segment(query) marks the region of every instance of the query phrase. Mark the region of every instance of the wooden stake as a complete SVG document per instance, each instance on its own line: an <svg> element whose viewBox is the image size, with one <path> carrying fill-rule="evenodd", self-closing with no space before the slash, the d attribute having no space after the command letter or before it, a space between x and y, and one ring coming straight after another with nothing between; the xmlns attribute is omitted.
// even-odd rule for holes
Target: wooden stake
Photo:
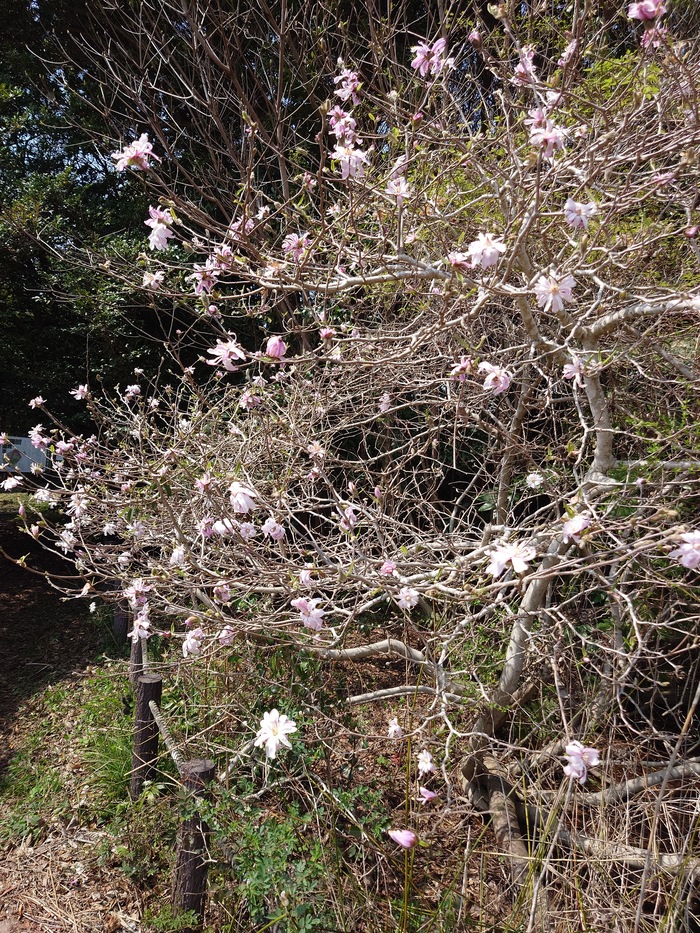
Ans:
<svg viewBox="0 0 700 933"><path fill-rule="evenodd" d="M152 779L158 754L159 729L149 706L150 700L159 705L162 694L162 676L158 674L144 674L138 677L136 699L134 744L130 790L133 799L139 796L143 788L144 781Z"/></svg>
<svg viewBox="0 0 700 933"><path fill-rule="evenodd" d="M206 902L206 888L208 868L207 856L209 829L205 821L195 812L193 816L184 819L179 827L175 870L172 892L172 905L174 913L192 911L197 915L200 922L183 933L195 933L203 925ZM185 762L182 773L183 785L189 796L210 799L206 787L215 778L215 766L213 761L197 759Z"/></svg>

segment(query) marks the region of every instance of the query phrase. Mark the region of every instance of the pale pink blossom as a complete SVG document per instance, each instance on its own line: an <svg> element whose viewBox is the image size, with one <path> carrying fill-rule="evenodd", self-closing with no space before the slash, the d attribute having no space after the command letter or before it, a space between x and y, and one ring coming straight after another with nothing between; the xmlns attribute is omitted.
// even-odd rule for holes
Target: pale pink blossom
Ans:
<svg viewBox="0 0 700 933"><path fill-rule="evenodd" d="M561 277L551 273L547 275L541 275L535 284L534 288L538 304L545 312L551 310L554 314L564 309L564 303L573 301L572 290L576 284L576 280L571 275L567 274Z"/></svg>
<svg viewBox="0 0 700 933"><path fill-rule="evenodd" d="M566 201L564 208L565 221L572 227L588 229L589 219L597 213L597 206L594 201L586 204L576 201L570 197Z"/></svg>
<svg viewBox="0 0 700 933"><path fill-rule="evenodd" d="M534 64L535 49L530 46L525 46L520 53L520 60L514 71L512 82L517 85L524 86L531 84L536 80L536 67Z"/></svg>
<svg viewBox="0 0 700 933"><path fill-rule="evenodd" d="M230 601L231 597L231 591L230 586L224 582L216 585L213 589L213 594L216 600L222 603L226 603Z"/></svg>
<svg viewBox="0 0 700 933"><path fill-rule="evenodd" d="M282 359L287 349L285 341L279 335L271 335L266 342L266 355L273 359Z"/></svg>
<svg viewBox="0 0 700 933"><path fill-rule="evenodd" d="M557 63L559 67L565 67L573 58L577 50L578 45L577 40L574 38L569 41Z"/></svg>
<svg viewBox="0 0 700 933"><path fill-rule="evenodd" d="M193 656L197 656L201 654L202 646L204 638L204 631L200 628L196 628L188 633L183 642L182 649L183 657Z"/></svg>
<svg viewBox="0 0 700 933"><path fill-rule="evenodd" d="M408 611L417 605L419 598L419 593L413 588L404 585L399 591L397 599L397 605L403 610Z"/></svg>
<svg viewBox="0 0 700 933"><path fill-rule="evenodd" d="M419 803L427 803L437 798L438 794L423 786L419 786Z"/></svg>
<svg viewBox="0 0 700 933"><path fill-rule="evenodd" d="M470 357L462 356L459 362L454 365L450 373L451 380L463 383L472 370L474 362Z"/></svg>
<svg viewBox="0 0 700 933"><path fill-rule="evenodd" d="M397 207L401 208L405 199L411 198L411 189L403 175L398 177L390 179L387 184L386 191L387 194L396 198Z"/></svg>
<svg viewBox="0 0 700 933"><path fill-rule="evenodd" d="M387 734L389 738L393 739L397 739L402 737L403 731L396 716L389 721Z"/></svg>
<svg viewBox="0 0 700 933"><path fill-rule="evenodd" d="M168 226L174 222L174 217L170 209L162 209L151 205L149 208L149 218L143 223L151 228L151 232L148 237L149 243L149 247L153 250L165 250L168 246L168 240L174 237L174 235Z"/></svg>
<svg viewBox="0 0 700 933"><path fill-rule="evenodd" d="M280 541L285 537L286 531L283 525L279 524L274 517L270 516L266 520L261 529L264 536L270 538L275 541Z"/></svg>
<svg viewBox="0 0 700 933"><path fill-rule="evenodd" d="M689 569L696 569L700 568L700 532L694 531L681 534L680 537L683 543L676 549L670 552L669 556L678 559L681 565Z"/></svg>
<svg viewBox="0 0 700 933"><path fill-rule="evenodd" d="M22 485L23 481L22 477L17 475L13 475L0 482L0 486L4 491L8 492Z"/></svg>
<svg viewBox="0 0 700 933"><path fill-rule="evenodd" d="M260 723L260 727L255 739L254 746L259 748L265 746L267 759L275 759L281 745L291 749L291 744L287 736L298 731L294 721L284 714L280 714L277 709L273 709L269 712L264 713Z"/></svg>
<svg viewBox="0 0 700 933"><path fill-rule="evenodd" d="M536 556L536 549L532 546L517 542L507 543L491 548L489 555L489 564L485 570L496 579L501 575L509 564L515 574L522 574L528 569L528 565Z"/></svg>
<svg viewBox="0 0 700 933"><path fill-rule="evenodd" d="M339 525L342 531L350 532L355 526L357 522L357 517L355 507L349 506L340 510L340 520Z"/></svg>
<svg viewBox="0 0 700 933"><path fill-rule="evenodd" d="M158 163L162 160L152 152L152 145L149 141L148 134L144 133L136 140L129 144L121 150L111 154L111 158L115 160L116 164L115 167L117 171L122 171L132 167L135 170L147 170L150 166L149 159L155 159Z"/></svg>
<svg viewBox="0 0 700 933"><path fill-rule="evenodd" d="M586 781L588 768L596 766L600 764L600 760L598 751L590 747L586 747L579 742L574 740L565 747L565 756L568 760L568 764L563 769L565 774L582 784Z"/></svg>
<svg viewBox="0 0 700 933"><path fill-rule="evenodd" d="M315 631L319 631L323 626L323 618L326 612L318 606L323 600L319 598L312 598L300 597L291 601L291 606L299 612L301 620L304 626Z"/></svg>
<svg viewBox="0 0 700 933"><path fill-rule="evenodd" d="M197 295L210 294L217 284L220 273L220 269L219 265L214 257L208 257L204 265L195 263L193 266L194 272L187 276L187 280L194 280L194 290Z"/></svg>
<svg viewBox="0 0 700 933"><path fill-rule="evenodd" d="M512 379L512 374L506 369L485 361L482 361L478 367L479 371L487 374L483 384L483 388L492 392L496 395L501 394L509 389Z"/></svg>
<svg viewBox="0 0 700 933"><path fill-rule="evenodd" d="M290 233L284 238L282 246L283 251L291 256L295 262L300 263L308 254L310 246L309 241L309 233L304 233L300 234Z"/></svg>
<svg viewBox="0 0 700 933"><path fill-rule="evenodd" d="M356 106L360 101L358 96L358 92L361 86L357 73L348 69L343 69L339 75L334 78L334 83L339 86L336 88L335 93L343 102L352 99L352 103Z"/></svg>
<svg viewBox="0 0 700 933"><path fill-rule="evenodd" d="M639 2L634 2L629 5L628 12L629 18L641 21L650 21L664 14L666 10L663 0L639 0Z"/></svg>
<svg viewBox="0 0 700 933"><path fill-rule="evenodd" d="M164 271L158 270L159 271L152 272L148 271L144 272L142 280L142 286L147 289L152 290L157 290L163 283L165 275Z"/></svg>
<svg viewBox="0 0 700 933"><path fill-rule="evenodd" d="M331 160L340 162L342 180L356 177L360 178L364 177L365 170L365 166L369 164L369 157L367 152L352 146L336 144L335 148L330 155Z"/></svg>
<svg viewBox="0 0 700 933"><path fill-rule="evenodd" d="M500 254L505 252L507 248L502 239L490 233L479 233L476 240L471 242L468 246L467 251L470 258L472 267L479 265L485 269L495 265L497 262Z"/></svg>
<svg viewBox="0 0 700 933"><path fill-rule="evenodd" d="M583 377L585 374L585 363L583 359L574 355L570 363L564 364L562 373L564 378L569 380L573 380L574 384L578 385L579 387L583 386Z"/></svg>
<svg viewBox="0 0 700 933"><path fill-rule="evenodd" d="M423 750L417 755L418 769L419 775L422 777L435 771L436 767L432 759L431 753L427 750Z"/></svg>
<svg viewBox="0 0 700 933"><path fill-rule="evenodd" d="M256 536L258 530L254 524L250 522L243 522L238 525L237 530L241 537L246 543Z"/></svg>
<svg viewBox="0 0 700 933"><path fill-rule="evenodd" d="M351 143L355 140L356 134L356 122L350 113L346 112L341 107L337 106L329 111L328 116L330 130L338 139L343 139L346 145Z"/></svg>
<svg viewBox="0 0 700 933"><path fill-rule="evenodd" d="M549 159L553 158L555 151L564 148L566 134L566 130L556 126L551 120L547 119L542 126L536 126L531 129L530 136L530 140L531 144L539 147L542 151L544 158Z"/></svg>
<svg viewBox="0 0 700 933"><path fill-rule="evenodd" d="M235 339L230 339L224 342L218 339L215 347L207 350L207 353L211 355L213 359L206 362L212 366L223 366L224 369L230 372L234 372L238 369L234 362L240 360L245 360L245 352Z"/></svg>
<svg viewBox="0 0 700 933"><path fill-rule="evenodd" d="M589 513L585 512L581 512L566 521L562 527L562 540L565 544L570 540L574 541L576 544L580 544L580 540L582 532L591 525L592 519Z"/></svg>
<svg viewBox="0 0 700 933"><path fill-rule="evenodd" d="M406 829L391 829L386 831L393 841L403 848L409 849L415 846L417 842L417 836L413 831Z"/></svg>
<svg viewBox="0 0 700 933"><path fill-rule="evenodd" d="M246 514L255 510L257 507L255 500L257 497L257 493L248 487L243 485L237 481L233 481L229 487L230 502L235 514Z"/></svg>
<svg viewBox="0 0 700 933"><path fill-rule="evenodd" d="M431 46L423 41L410 49L414 54L414 58L411 63L411 67L419 73L422 77L426 77L428 74L439 75L446 63L444 56L446 45L446 39L440 38Z"/></svg>

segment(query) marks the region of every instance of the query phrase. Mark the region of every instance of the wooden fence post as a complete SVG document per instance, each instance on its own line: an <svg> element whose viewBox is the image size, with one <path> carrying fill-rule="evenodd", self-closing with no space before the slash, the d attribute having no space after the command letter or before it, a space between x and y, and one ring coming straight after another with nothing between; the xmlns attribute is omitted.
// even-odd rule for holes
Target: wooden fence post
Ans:
<svg viewBox="0 0 700 933"><path fill-rule="evenodd" d="M158 726L149 706L150 700L159 705L162 694L162 675L148 673L138 677L137 686L134 743L130 789L132 798L138 797L143 787L144 781L150 779L153 775L158 754L158 745L159 733Z"/></svg>
<svg viewBox="0 0 700 933"><path fill-rule="evenodd" d="M208 867L207 853L209 829L206 823L196 811L193 816L183 819L178 832L176 860L172 891L172 905L174 913L192 911L199 917L199 924L188 929L185 933L194 933L203 924L206 901L206 890ZM208 799L207 786L215 778L215 766L213 761L196 759L185 762L182 771L183 786L189 795Z"/></svg>
<svg viewBox="0 0 700 933"><path fill-rule="evenodd" d="M115 641L118 646L125 644L127 640L130 620L130 612L119 605L115 605L113 619L113 633Z"/></svg>
<svg viewBox="0 0 700 933"><path fill-rule="evenodd" d="M142 646L140 637L134 641L132 636L129 673L129 678L133 685L136 686L138 679L144 672L143 665Z"/></svg>

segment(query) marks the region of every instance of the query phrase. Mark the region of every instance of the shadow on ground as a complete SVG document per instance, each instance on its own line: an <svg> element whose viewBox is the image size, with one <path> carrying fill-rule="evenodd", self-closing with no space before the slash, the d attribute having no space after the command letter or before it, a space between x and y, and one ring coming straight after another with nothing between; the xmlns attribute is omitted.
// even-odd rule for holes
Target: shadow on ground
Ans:
<svg viewBox="0 0 700 933"><path fill-rule="evenodd" d="M8 744L5 740L20 705L48 683L55 682L83 669L109 648L110 633L95 623L85 600L63 600L61 594L52 587L46 578L47 574L62 576L68 581L72 570L71 565L46 551L18 527L15 515L0 514L0 549L15 560L26 556L26 569L21 568L0 554L0 675L0 774L8 762Z"/></svg>

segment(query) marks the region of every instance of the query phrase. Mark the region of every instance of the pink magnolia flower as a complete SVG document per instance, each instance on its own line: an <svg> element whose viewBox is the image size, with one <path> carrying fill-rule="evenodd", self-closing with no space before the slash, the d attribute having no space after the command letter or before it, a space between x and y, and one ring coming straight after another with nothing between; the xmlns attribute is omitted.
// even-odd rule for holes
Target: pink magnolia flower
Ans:
<svg viewBox="0 0 700 933"><path fill-rule="evenodd" d="M509 564L517 575L523 573L528 569L528 563L536 557L536 551L534 547L517 542L513 542L494 547L489 554L490 562L485 571L496 579L500 576Z"/></svg>
<svg viewBox="0 0 700 933"><path fill-rule="evenodd" d="M664 14L666 10L663 0L639 0L639 2L634 2L629 5L628 12L629 18L641 21L650 21Z"/></svg>
<svg viewBox="0 0 700 933"><path fill-rule="evenodd" d="M174 217L170 209L162 209L151 205L149 208L149 218L143 223L151 228L151 232L148 237L149 241L149 247L154 250L165 250L168 246L168 240L174 237L174 235L168 226L174 222Z"/></svg>
<svg viewBox="0 0 700 933"><path fill-rule="evenodd" d="M266 355L273 359L282 359L287 349L285 341L280 337L276 335L273 335L268 338L266 345Z"/></svg>
<svg viewBox="0 0 700 933"><path fill-rule="evenodd" d="M536 81L536 67L534 64L535 49L530 46L525 46L520 53L520 60L514 71L514 74L511 80L515 84L521 86L526 86Z"/></svg>
<svg viewBox="0 0 700 933"><path fill-rule="evenodd" d="M580 544L581 533L591 525L592 520L590 514L586 512L581 512L564 522L562 529L562 540L565 544L570 540L574 541L576 544Z"/></svg>
<svg viewBox="0 0 700 933"><path fill-rule="evenodd" d="M483 389L492 391L495 395L501 394L507 390L511 384L512 376L508 370L485 361L479 364L478 371L487 373L486 377L483 384Z"/></svg>
<svg viewBox="0 0 700 933"><path fill-rule="evenodd" d="M570 363L564 364L562 373L564 378L569 380L573 380L575 384L580 387L583 386L583 377L585 374L585 363L583 359L574 355Z"/></svg>
<svg viewBox="0 0 700 933"><path fill-rule="evenodd" d="M295 722L284 714L280 714L277 709L273 709L269 712L264 713L260 723L260 727L254 742L255 748L265 746L267 759L275 759L280 746L292 748L287 736L296 732L297 728Z"/></svg>
<svg viewBox="0 0 700 933"><path fill-rule="evenodd" d="M142 286L147 289L152 290L157 290L163 283L165 275L164 271L158 270L154 272L147 271L143 273Z"/></svg>
<svg viewBox="0 0 700 933"><path fill-rule="evenodd" d="M0 483L0 487L1 487L7 492L11 491L16 488L22 485L23 480L21 476L13 475L7 478Z"/></svg>
<svg viewBox="0 0 700 933"><path fill-rule="evenodd" d="M397 207L401 208L405 199L411 197L411 190L406 180L403 176L399 176L388 181L386 189L387 194L396 198Z"/></svg>
<svg viewBox="0 0 700 933"><path fill-rule="evenodd" d="M463 383L473 368L473 361L470 357L462 356L459 362L454 365L450 373L451 380Z"/></svg>
<svg viewBox="0 0 700 933"><path fill-rule="evenodd" d="M182 648L183 657L193 656L197 656L201 654L202 647L204 636L204 631L200 628L196 628L188 633L183 643Z"/></svg>
<svg viewBox="0 0 700 933"><path fill-rule="evenodd" d="M566 134L566 130L556 126L551 120L546 119L542 126L534 126L530 132L530 140L531 144L539 147L543 152L544 158L549 159L553 158L555 151L564 148Z"/></svg>
<svg viewBox="0 0 700 933"><path fill-rule="evenodd" d="M44 405L47 401L40 395L30 400L28 404L30 408L35 409Z"/></svg>
<svg viewBox="0 0 700 933"><path fill-rule="evenodd" d="M438 794L423 786L419 786L419 803L427 803L437 798Z"/></svg>
<svg viewBox="0 0 700 933"><path fill-rule="evenodd" d="M566 202L564 208L565 221L571 226L575 228L583 228L588 229L588 223L591 217L597 213L597 206L594 201L587 204L575 201L570 196Z"/></svg>
<svg viewBox="0 0 700 933"><path fill-rule="evenodd" d="M352 143L356 137L356 122L352 115L336 105L328 114L328 119L331 133L348 144Z"/></svg>
<svg viewBox="0 0 700 933"><path fill-rule="evenodd" d="M286 531L284 527L280 524L270 515L266 520L261 529L264 536L270 538L275 541L280 541L285 537Z"/></svg>
<svg viewBox="0 0 700 933"><path fill-rule="evenodd" d="M391 839L403 848L408 849L414 847L417 842L417 836L413 831L406 829L391 829L386 831L391 838Z"/></svg>
<svg viewBox="0 0 700 933"><path fill-rule="evenodd" d="M242 347L238 343L234 337L225 342L218 339L215 347L207 350L207 353L211 355L213 359L207 361L208 365L215 366L223 366L224 369L230 372L234 372L238 369L233 361L245 359L245 353Z"/></svg>
<svg viewBox="0 0 700 933"><path fill-rule="evenodd" d="M231 597L231 590L229 585L225 582L216 585L213 590L213 594L216 600L222 603L226 603L230 601Z"/></svg>
<svg viewBox="0 0 700 933"><path fill-rule="evenodd" d="M255 510L257 507L255 500L258 497L256 492L235 480L229 487L230 502L235 514L246 514Z"/></svg>
<svg viewBox="0 0 700 933"><path fill-rule="evenodd" d="M242 522L238 524L237 530L243 540L247 543L254 537L257 535L257 528L252 522Z"/></svg>
<svg viewBox="0 0 700 933"><path fill-rule="evenodd" d="M356 177L360 178L364 177L365 170L364 167L369 164L369 157L367 152L349 145L344 145L336 144L335 148L330 155L331 159L340 163L342 180Z"/></svg>
<svg viewBox="0 0 700 933"><path fill-rule="evenodd" d="M567 776L577 780L581 785L586 781L588 768L596 766L600 764L599 753L595 749L583 746L579 741L573 741L565 747L565 755L569 763L563 768L564 772Z"/></svg>
<svg viewBox="0 0 700 933"><path fill-rule="evenodd" d="M115 167L117 171L122 171L132 167L135 170L147 170L150 166L150 159L155 159L158 163L162 160L152 152L152 145L149 141L148 134L144 133L139 138L128 145L122 150L112 153L110 157L116 161Z"/></svg>
<svg viewBox="0 0 700 933"><path fill-rule="evenodd" d="M204 265L195 263L193 266L194 272L186 278L194 281L194 290L197 295L210 294L217 284L218 278L220 274L220 269L219 265L214 257L208 257Z"/></svg>
<svg viewBox="0 0 700 933"><path fill-rule="evenodd" d="M335 94L343 101L347 101L352 98L352 103L356 106L360 101L357 93L361 86L357 73L348 69L343 69L339 75L334 78L334 83L339 86L335 89Z"/></svg>
<svg viewBox="0 0 700 933"><path fill-rule="evenodd" d="M437 75L441 72L446 63L444 56L446 45L446 39L440 38L431 46L424 42L419 43L411 49L415 56L411 63L411 67L419 73L422 77L426 77L428 74Z"/></svg>
<svg viewBox="0 0 700 933"><path fill-rule="evenodd" d="M694 531L681 534L680 537L683 543L676 549L669 554L670 557L678 559L681 565L689 569L698 569L700 566L700 532Z"/></svg>
<svg viewBox="0 0 700 933"><path fill-rule="evenodd" d="M541 275L535 284L534 288L538 305L543 308L545 312L551 310L554 314L564 309L564 302L573 302L572 291L577 281L569 274L559 277L553 273L547 275Z"/></svg>
<svg viewBox="0 0 700 933"><path fill-rule="evenodd" d="M389 738L393 739L397 739L402 737L403 731L396 716L389 721L388 726L388 730L387 734Z"/></svg>
<svg viewBox="0 0 700 933"><path fill-rule="evenodd" d="M505 252L507 248L502 239L490 233L479 233L476 240L470 243L467 249L467 252L471 260L472 267L479 265L485 269L495 265L497 262L500 254Z"/></svg>
<svg viewBox="0 0 700 933"><path fill-rule="evenodd" d="M434 772L436 769L434 762L433 763L431 752L424 750L417 755L418 767L418 772L421 777L427 774Z"/></svg>
<svg viewBox="0 0 700 933"><path fill-rule="evenodd" d="M317 607L323 601L319 598L312 598L300 597L291 601L291 606L299 612L301 620L305 627L318 631L323 627L323 618L325 611Z"/></svg>
<svg viewBox="0 0 700 933"><path fill-rule="evenodd" d="M563 68L570 62L576 53L578 44L575 38L569 41L557 63L559 67Z"/></svg>
<svg viewBox="0 0 700 933"><path fill-rule="evenodd" d="M407 611L414 607L419 602L419 593L414 589L404 585L399 591L397 599L397 605L403 610Z"/></svg>
<svg viewBox="0 0 700 933"><path fill-rule="evenodd" d="M305 232L301 234L290 233L284 238L282 246L283 251L291 256L295 262L299 263L307 256L309 249L309 241L308 243L309 234Z"/></svg>

